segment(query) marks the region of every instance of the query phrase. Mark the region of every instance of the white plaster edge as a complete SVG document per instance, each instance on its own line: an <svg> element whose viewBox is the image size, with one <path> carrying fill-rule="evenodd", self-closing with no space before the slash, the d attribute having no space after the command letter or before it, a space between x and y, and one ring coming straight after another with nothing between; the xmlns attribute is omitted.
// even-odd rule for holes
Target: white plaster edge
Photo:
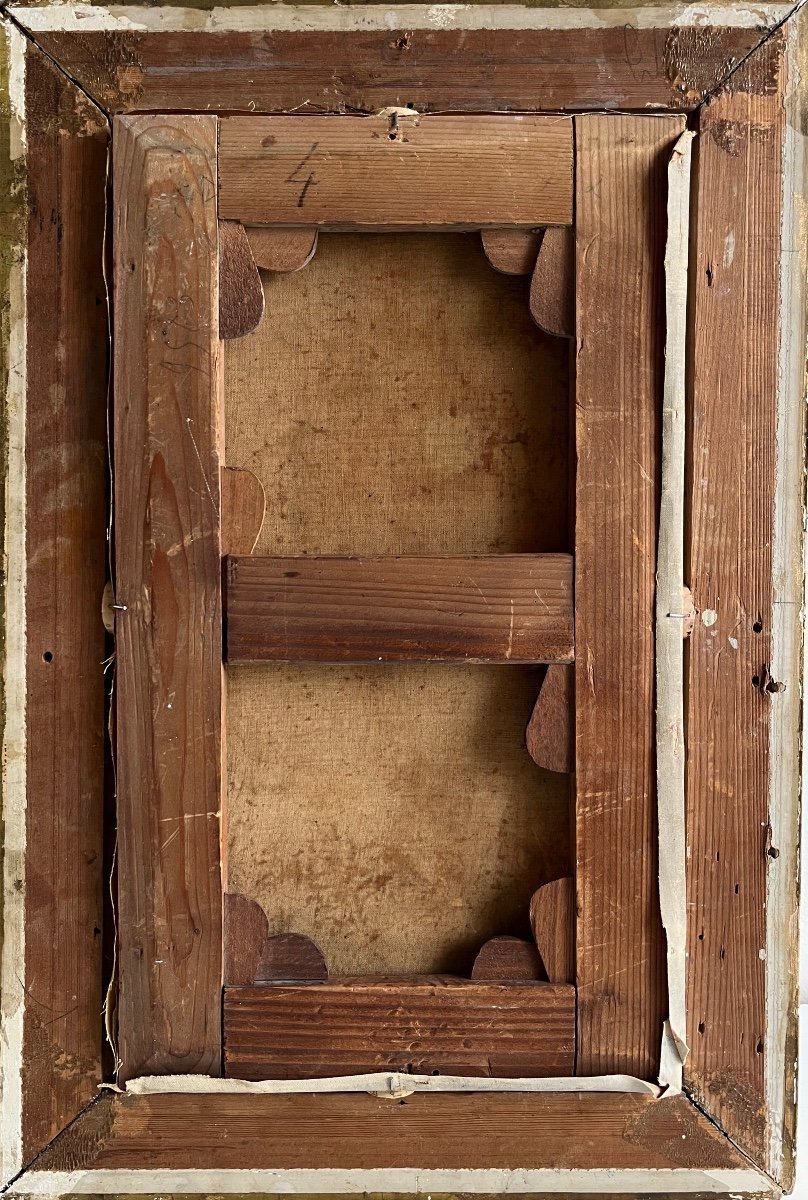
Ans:
<svg viewBox="0 0 808 1200"><path fill-rule="evenodd" d="M3 669L6 708L2 752L3 872L3 918L0 984L2 1025L0 1044L0 1181L9 1180L22 1167L22 1048L25 970L24 959L24 912L26 817L26 634L25 593L26 563L26 477L25 454L26 371L26 266L24 245L10 270L8 372L5 384L5 419L8 450L8 467L4 487L6 512L4 538L5 594L5 649ZM9 63L10 143L12 161L25 154L24 79L26 37L14 28L5 26Z"/></svg>
<svg viewBox="0 0 808 1200"><path fill-rule="evenodd" d="M13 7L13 17L31 32L50 30L173 32L179 31L232 32L336 31L455 30L492 29L538 30L622 27L645 28L694 27L709 25L742 28L770 28L787 18L795 4L767 3L756 5L679 5L596 10L590 9L526 7L518 5L459 4L363 5L292 5L273 3L262 5L204 10L177 7L103 6L81 4Z"/></svg>
<svg viewBox="0 0 808 1200"><path fill-rule="evenodd" d="M774 533L772 548L773 595L770 669L775 679L787 681L786 691L772 696L769 726L769 816L771 845L780 853L767 861L765 973L766 998L765 1077L766 1110L769 1118L768 1170L776 1179L782 1171L784 1122L797 1097L786 1092L786 1079L796 1079L796 1063L786 1057L796 1052L793 1042L796 1018L797 989L794 976L799 933L798 868L803 663L805 472L805 356L806 346L805 209L801 222L797 196L805 206L806 140L800 128L807 81L799 79L798 58L800 22L789 25L787 118L783 153L778 382Z"/></svg>
<svg viewBox="0 0 808 1200"><path fill-rule="evenodd" d="M693 131L684 131L677 141L668 166L667 237L665 256L666 339L662 415L662 454L656 600L656 768L658 831L658 882L661 919L665 933L668 992L668 1017L663 1026L660 1059L659 1083L672 1095L682 1093L684 1063L687 1056L686 991L687 893L686 884L685 825L684 636L691 606L685 602L684 571L686 423L686 363L691 172Z"/></svg>
<svg viewBox="0 0 808 1200"><path fill-rule="evenodd" d="M594 1077L506 1078L450 1076L430 1076L388 1071L318 1079L283 1079L256 1081L233 1079L216 1079L203 1075L149 1076L132 1079L126 1084L125 1093L130 1095L193 1094L223 1095L230 1094L301 1094L364 1092L393 1099L424 1092L482 1092L577 1093L581 1092L638 1093L661 1098L661 1090L652 1083L628 1075L615 1075ZM109 1084L106 1090L123 1091Z"/></svg>
<svg viewBox="0 0 808 1200"><path fill-rule="evenodd" d="M553 1170L549 1169L429 1169L396 1167L367 1169L211 1170L81 1170L70 1172L27 1172L8 1190L9 1195L58 1196L82 1194L227 1193L313 1194L412 1193L520 1194L538 1192L602 1196L614 1193L668 1196L673 1193L697 1193L701 1195L727 1195L738 1200L739 1192L773 1196L779 1193L756 1170L638 1169Z"/></svg>

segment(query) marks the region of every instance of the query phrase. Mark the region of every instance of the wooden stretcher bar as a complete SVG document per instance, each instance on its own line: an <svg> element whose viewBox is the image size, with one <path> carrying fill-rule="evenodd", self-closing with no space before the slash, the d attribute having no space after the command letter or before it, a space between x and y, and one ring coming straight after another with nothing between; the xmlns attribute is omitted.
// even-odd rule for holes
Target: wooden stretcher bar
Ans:
<svg viewBox="0 0 808 1200"><path fill-rule="evenodd" d="M220 405L216 191L216 117L122 117L116 127L114 161L116 309L114 454L116 567L115 593L118 801L119 925L119 1079L150 1072L218 1071L220 1059L221 901L219 836L222 710L219 433Z"/></svg>
<svg viewBox="0 0 808 1200"><path fill-rule="evenodd" d="M333 119L301 117L223 118L220 123L219 170L219 217L252 225L318 226L333 229L380 229L569 225L573 218L573 174L572 124L570 118L536 115L418 116L399 109L375 116Z"/></svg>
<svg viewBox="0 0 808 1200"><path fill-rule="evenodd" d="M448 661L518 663L571 662L573 657L572 557L566 554L424 557L236 557L226 560L226 659L233 664L262 660L340 662Z"/></svg>
<svg viewBox="0 0 808 1200"><path fill-rule="evenodd" d="M425 976L412 979L335 979L324 983L224 988L224 1075L244 1079L329 1077L389 1069L413 1072L523 1078L571 1075L575 1040L575 987L541 982L486 982Z"/></svg>

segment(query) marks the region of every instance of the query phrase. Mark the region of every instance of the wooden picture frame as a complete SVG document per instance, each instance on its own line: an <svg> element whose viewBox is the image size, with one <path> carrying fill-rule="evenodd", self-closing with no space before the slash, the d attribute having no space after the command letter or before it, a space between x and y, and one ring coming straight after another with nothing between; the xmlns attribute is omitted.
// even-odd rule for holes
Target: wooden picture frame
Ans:
<svg viewBox="0 0 808 1200"><path fill-rule="evenodd" d="M803 444L804 251L798 251L795 194L803 187L803 134L796 116L800 21L788 5L666 23L645 9L608 25L580 10L452 11L451 26L413 5L406 28L391 28L381 6L292 18L282 11L233 9L228 19L168 8L129 10L9 6L4 20L7 106L3 216L6 556L4 673L3 1179L13 1192L446 1190L778 1195L793 1179ZM222 924L245 916L220 904L222 592L233 656L278 656L261 564L226 526L219 456L220 329L232 335L260 319L242 236L223 222L262 225L266 179L249 192L225 177L229 152L243 164L256 137L287 137L291 162L313 121L363 142L371 128L418 137L449 173L475 129L483 147L575 127L575 1075L369 1095L293 1084L278 1092L231 1085L221 1074ZM655 770L661 761L655 620L663 425L687 384L687 490L678 499L695 620L686 647L686 816L659 809ZM385 202L357 207L344 172L329 186L326 157L311 226L385 227L396 195L405 227L560 228L573 221L572 187L542 194L492 185L482 201L434 218L442 188L407 209L406 174L392 176ZM480 564L508 572L509 610L465 630L483 660L570 662L569 563L533 563L533 571L562 569L554 621L514 623L514 594L538 585L523 564ZM685 298L670 291L669 163L686 125L696 131L684 345L674 341ZM118 1092L101 1013L108 1013L102 928L118 927ZM117 870L134 882L107 905L104 825L118 803ZM289 589L306 603L338 571L340 588L355 586L356 566L322 564ZM149 778L158 739L188 739L168 784ZM115 626L114 772L104 759L111 649L102 619ZM154 821L194 830L165 855ZM273 225L295 227L307 174ZM361 563L361 595L377 594L381 567ZM166 699L181 630L183 691ZM391 657L408 657L400 619L384 645ZM193 341L173 345L166 332L193 314ZM548 984L542 1003L568 1003L572 984ZM177 544L184 584L154 548ZM247 262L223 304L225 272ZM681 740L673 729L674 769L685 769ZM424 566L423 590L435 586L435 563ZM329 609L328 642L343 636Z"/></svg>

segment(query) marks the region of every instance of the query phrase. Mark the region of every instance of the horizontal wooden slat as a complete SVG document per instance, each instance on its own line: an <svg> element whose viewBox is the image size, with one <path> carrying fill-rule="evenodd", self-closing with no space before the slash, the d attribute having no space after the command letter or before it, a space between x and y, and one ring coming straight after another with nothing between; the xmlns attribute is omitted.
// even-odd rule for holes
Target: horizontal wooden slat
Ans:
<svg viewBox="0 0 808 1200"><path fill-rule="evenodd" d="M573 661L572 559L571 555L528 555L423 557L237 557L226 560L226 652L229 663L242 663L260 660L341 662L450 661L520 663Z"/></svg>
<svg viewBox="0 0 808 1200"><path fill-rule="evenodd" d="M399 8L400 28L348 30L171 30L164 25L156 32L120 28L88 32L78 20L67 30L35 28L38 44L108 112L130 111L372 113L389 106L413 105L419 112L512 112L609 109L697 108L768 35L761 26L665 27L662 9L657 28L639 28L619 18L598 28L412 28L409 8ZM33 9L29 1L16 15L26 24ZM268 6L251 10L272 20ZM157 22L164 11L144 9Z"/></svg>
<svg viewBox="0 0 808 1200"><path fill-rule="evenodd" d="M488 1169L541 1168L565 1171L620 1168L671 1171L689 1166L704 1170L747 1170L749 1161L682 1095L657 1100L650 1094L580 1092L576 1093L413 1094L403 1104L369 1094L103 1094L35 1161L30 1180L47 1170L129 1169L210 1170L263 1170L350 1168ZM278 1179L266 1186L278 1189Z"/></svg>
<svg viewBox="0 0 808 1200"><path fill-rule="evenodd" d="M569 117L504 116L340 117L335 119L288 117L232 117L221 120L219 160L220 217L249 224L312 225L334 228L397 228L565 225L572 222L572 129Z"/></svg>
<svg viewBox="0 0 808 1200"><path fill-rule="evenodd" d="M333 981L326 984L229 988L224 990L224 1019L225 1075L246 1079L326 1077L385 1069L501 1077L541 1077L572 1074L574 1051L575 991L573 986L535 982L500 983L428 978L424 981Z"/></svg>

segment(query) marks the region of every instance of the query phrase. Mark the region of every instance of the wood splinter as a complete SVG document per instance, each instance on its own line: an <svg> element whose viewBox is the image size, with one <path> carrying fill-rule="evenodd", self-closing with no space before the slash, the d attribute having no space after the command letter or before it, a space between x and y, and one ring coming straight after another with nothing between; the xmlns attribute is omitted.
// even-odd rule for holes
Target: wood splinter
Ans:
<svg viewBox="0 0 808 1200"><path fill-rule="evenodd" d="M575 230L571 227L552 227L545 230L535 263L530 290L530 312L536 324L548 334L573 338L575 330Z"/></svg>
<svg viewBox="0 0 808 1200"><path fill-rule="evenodd" d="M247 239L255 262L258 268L277 273L292 273L300 270L311 261L317 248L318 232L317 228L282 228L251 226L246 228Z"/></svg>
<svg viewBox="0 0 808 1200"><path fill-rule="evenodd" d="M571 877L565 877L544 885L535 892L530 903L530 919L537 948L548 980L552 983L573 983L575 978L574 939L574 885Z"/></svg>
<svg viewBox="0 0 808 1200"><path fill-rule="evenodd" d="M484 252L491 266L498 272L509 275L526 275L531 273L534 269L542 240L542 230L535 231L512 228L495 228L481 231L481 238Z"/></svg>
<svg viewBox="0 0 808 1200"><path fill-rule="evenodd" d="M246 233L242 224L236 221L219 221L219 335L224 341L245 336L255 330L261 322L264 312L264 292L260 277Z"/></svg>
<svg viewBox="0 0 808 1200"><path fill-rule="evenodd" d="M480 949L472 966L471 977L474 980L506 981L511 980L531 980L540 981L546 978L536 946L530 942L513 936L497 936L485 942Z"/></svg>
<svg viewBox="0 0 808 1200"><path fill-rule="evenodd" d="M262 529L266 507L266 494L262 483L254 473L244 468L223 467L220 472L221 486L221 555L251 555L256 545Z"/></svg>
<svg viewBox="0 0 808 1200"><path fill-rule="evenodd" d="M254 984L309 982L325 982L329 978L324 957L318 946L309 938L299 934L289 933L270 935L267 917L259 904L246 896L236 893L225 893L223 915L223 982L225 986L248 986Z"/></svg>
<svg viewBox="0 0 808 1200"><path fill-rule="evenodd" d="M537 701L526 730L526 747L534 762L544 769L560 773L570 773L574 768L574 671L565 665L556 664L548 666Z"/></svg>

